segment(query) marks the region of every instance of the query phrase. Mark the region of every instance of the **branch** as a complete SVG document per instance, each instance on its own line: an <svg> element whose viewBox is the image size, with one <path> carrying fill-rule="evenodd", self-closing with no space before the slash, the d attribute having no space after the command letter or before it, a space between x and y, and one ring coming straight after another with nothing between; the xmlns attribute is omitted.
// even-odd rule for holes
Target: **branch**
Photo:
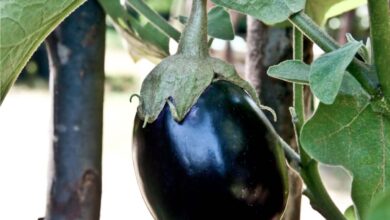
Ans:
<svg viewBox="0 0 390 220"><path fill-rule="evenodd" d="M45 219L99 219L100 212L101 192L102 128L104 79L105 23L105 14L96 0L89 0L68 17L49 37L47 42L50 58L52 93L54 99L53 114L51 173L49 179L51 180Z"/></svg>

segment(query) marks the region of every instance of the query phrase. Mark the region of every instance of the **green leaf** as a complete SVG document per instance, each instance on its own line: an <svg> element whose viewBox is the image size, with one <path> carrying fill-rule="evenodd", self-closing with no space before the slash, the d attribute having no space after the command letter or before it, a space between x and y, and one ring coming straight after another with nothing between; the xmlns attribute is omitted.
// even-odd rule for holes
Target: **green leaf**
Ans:
<svg viewBox="0 0 390 220"><path fill-rule="evenodd" d="M301 143L306 152L315 159L327 164L336 165L340 165L347 169L353 177L352 190L352 198L359 216L365 216L370 206L373 197L377 194L389 188L390 182L390 165L389 161L390 155L390 118L373 110L370 101L370 97L353 77L348 73L346 73L339 94L334 104L330 105L320 104L314 115L304 126L301 132Z"/></svg>
<svg viewBox="0 0 390 220"><path fill-rule="evenodd" d="M355 209L353 205L352 205L346 209L344 213L345 218L348 220L356 220L355 211Z"/></svg>
<svg viewBox="0 0 390 220"><path fill-rule="evenodd" d="M121 1L121 3L126 9L130 14L134 14L135 11L152 24L155 25L153 26L162 32L162 33L178 42L180 38L181 33L168 23L165 18L164 18L149 6L142 0L123 0L125 1ZM117 1L119 0L115 0L113 1Z"/></svg>
<svg viewBox="0 0 390 220"><path fill-rule="evenodd" d="M158 0L148 0L144 1L149 5L149 7L156 11L160 13L169 13L171 9L172 5L173 4L175 3L174 0L162 0L164 1Z"/></svg>
<svg viewBox="0 0 390 220"><path fill-rule="evenodd" d="M169 38L159 30L152 25L148 21L146 24L142 25L139 19L128 13L124 7L120 4L120 0L99 0L99 2L110 17L114 23L115 28L125 41L129 53L134 60L137 60L141 58L146 58L154 62L159 62L163 58L169 55Z"/></svg>
<svg viewBox="0 0 390 220"><path fill-rule="evenodd" d="M212 37L221 39L226 40L233 40L234 38L234 32L231 20L230 15L223 7L217 6L211 9L208 13L208 35Z"/></svg>
<svg viewBox="0 0 390 220"><path fill-rule="evenodd" d="M289 82L303 84L309 84L309 82L310 66L306 64L301 61L295 60L289 60L279 63L278 65L272 66L268 69L267 74L271 77L283 80Z"/></svg>
<svg viewBox="0 0 390 220"><path fill-rule="evenodd" d="M119 19L126 20L127 14L126 14L124 9L121 5L119 0L98 0L98 1L103 8L104 10L115 23L119 23Z"/></svg>
<svg viewBox="0 0 390 220"><path fill-rule="evenodd" d="M142 26L140 25L136 26L134 24L138 22L133 22L134 27L134 29L138 34L141 40L142 40L147 43L149 43L156 46L164 52L164 54L168 55L169 53L169 38L165 35L162 33L149 22Z"/></svg>
<svg viewBox="0 0 390 220"><path fill-rule="evenodd" d="M85 0L53 0L49 1L35 0L10 0L6 1L2 0L0 3L0 75L0 105L21 71L33 53L53 29L66 17L75 9L82 4Z"/></svg>
<svg viewBox="0 0 390 220"><path fill-rule="evenodd" d="M270 25L278 23L287 20L290 15L297 12L302 10L305 5L305 0L238 0L212 0L215 4L241 12L252 16L260 20L265 23Z"/></svg>
<svg viewBox="0 0 390 220"><path fill-rule="evenodd" d="M353 59L355 55L359 49L363 44L359 42L351 42L338 49L332 52L326 54L322 56L315 60L311 66L309 80L311 89L316 97L322 102L326 104L332 104L334 101L337 95L343 79L344 74L346 69Z"/></svg>
<svg viewBox="0 0 390 220"><path fill-rule="evenodd" d="M358 51L358 53L360 56L366 63L371 64L371 53L370 42L369 44L370 40L368 37L366 45L363 45ZM347 33L346 36L348 42L359 42L349 33Z"/></svg>
<svg viewBox="0 0 390 220"><path fill-rule="evenodd" d="M208 13L208 35L211 37L226 40L233 40L234 38L234 33L233 26L231 20L230 15L224 8L219 6L214 6ZM186 24L188 20L188 17L184 16L178 16L177 18L181 24Z"/></svg>
<svg viewBox="0 0 390 220"><path fill-rule="evenodd" d="M367 3L367 0L342 0L337 3L331 6L329 10L326 12L325 17L326 20L332 17L333 17L337 16L346 12L357 8Z"/></svg>
<svg viewBox="0 0 390 220"><path fill-rule="evenodd" d="M324 25L327 19L341 14L345 12L349 11L358 7L365 4L368 0L307 0L305 11L316 23L320 25Z"/></svg>
<svg viewBox="0 0 390 220"><path fill-rule="evenodd" d="M388 191L380 195L375 198L369 211L368 214L367 218L364 219L371 220L385 220L390 219L390 192L388 189Z"/></svg>

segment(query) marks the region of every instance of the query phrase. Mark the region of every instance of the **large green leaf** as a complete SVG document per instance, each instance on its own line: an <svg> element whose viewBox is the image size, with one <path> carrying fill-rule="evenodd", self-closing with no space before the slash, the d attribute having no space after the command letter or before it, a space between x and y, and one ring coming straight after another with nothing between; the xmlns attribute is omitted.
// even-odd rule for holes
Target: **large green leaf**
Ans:
<svg viewBox="0 0 390 220"><path fill-rule="evenodd" d="M355 56L356 52L364 45L360 42L354 41L348 43L342 47L334 51L327 53L315 60L311 66L309 80L311 89L316 97L322 102L326 104L332 104L334 101L337 95L343 79L344 74L348 66L351 62Z"/></svg>
<svg viewBox="0 0 390 220"><path fill-rule="evenodd" d="M390 219L390 191L388 191L380 195L375 198L372 204L372 206L368 213L367 220L385 220Z"/></svg>
<svg viewBox="0 0 390 220"><path fill-rule="evenodd" d="M279 23L288 19L288 17L292 14L302 10L305 5L305 0L238 0L212 0L215 4L223 6L252 16L262 21L267 24L272 24Z"/></svg>
<svg viewBox="0 0 390 220"><path fill-rule="evenodd" d="M317 24L323 25L327 19L336 16L365 4L368 0L307 0L305 11Z"/></svg>
<svg viewBox="0 0 390 220"><path fill-rule="evenodd" d="M33 53L52 30L67 16L76 8L86 0L52 0L48 1L42 0L1 0L0 3L0 75L0 104L1 104L10 88Z"/></svg>
<svg viewBox="0 0 390 220"><path fill-rule="evenodd" d="M326 164L340 165L347 169L353 176L352 193L352 198L356 206L359 216L365 216L370 206L373 197L377 194L384 191L390 184L390 118L373 110L373 105L370 101L370 96L364 91L356 80L351 75L346 73L339 94L334 104L330 105L320 104L314 115L304 126L301 132L301 142L304 149L314 158Z"/></svg>

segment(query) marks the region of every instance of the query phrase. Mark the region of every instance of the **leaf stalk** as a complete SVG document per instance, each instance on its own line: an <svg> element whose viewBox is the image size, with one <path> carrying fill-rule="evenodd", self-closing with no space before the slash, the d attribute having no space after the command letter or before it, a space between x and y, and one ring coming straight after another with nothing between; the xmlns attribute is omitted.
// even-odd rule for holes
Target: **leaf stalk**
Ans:
<svg viewBox="0 0 390 220"><path fill-rule="evenodd" d="M295 83L293 83L293 89L294 95L293 104L296 116L297 116L297 120L295 124L297 132L298 131L300 131L304 122L304 102L303 89L303 85ZM293 31L293 46L294 44L293 58L296 60L302 60L303 58L303 36L301 32L296 28L294 28ZM298 136L297 139L298 141Z"/></svg>
<svg viewBox="0 0 390 220"><path fill-rule="evenodd" d="M345 218L333 202L323 184L318 171L318 163L309 156L302 147L300 143L300 131L305 121L304 106L304 99L303 86L295 83L293 84L294 94L294 111L297 119L294 123L294 126L297 143L299 149L301 161L300 166L298 171L306 185L308 194L306 193L310 200L313 208L323 215L326 219L345 220ZM295 26L293 30L294 32L293 43L294 47L293 54L294 59L299 60L303 60L303 35ZM329 46L331 46L331 42L329 42Z"/></svg>

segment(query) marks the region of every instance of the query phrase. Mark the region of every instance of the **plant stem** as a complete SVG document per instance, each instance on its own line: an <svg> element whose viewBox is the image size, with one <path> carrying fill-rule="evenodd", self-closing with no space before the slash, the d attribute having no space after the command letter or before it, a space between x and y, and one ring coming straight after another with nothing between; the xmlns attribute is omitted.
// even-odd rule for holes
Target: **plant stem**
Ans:
<svg viewBox="0 0 390 220"><path fill-rule="evenodd" d="M297 172L299 173L301 169L301 160L300 156L296 153L292 147L283 140L276 131L272 124L266 116L264 116L264 120L265 126L269 129L270 133L275 140L279 143L283 150L286 158L291 167Z"/></svg>
<svg viewBox="0 0 390 220"><path fill-rule="evenodd" d="M319 27L312 19L303 12L299 12L290 16L289 21L304 34L308 37L314 42L322 49L326 52L330 52L335 50L339 48L340 47L336 41Z"/></svg>
<svg viewBox="0 0 390 220"><path fill-rule="evenodd" d="M302 127L305 120L304 109L304 101L303 86L293 83L294 95L294 104L293 102L296 118L294 121L294 125L297 143L299 148L301 161L299 170L297 170L300 174L307 187L307 194L306 194L309 198L314 209L321 213L325 218L335 220L341 219L345 219L343 215L335 205L328 194L322 182L318 171L318 167L317 162L310 157L301 146L299 136ZM301 32L294 26L294 37L293 39L294 43L293 57L297 60L303 60L303 36Z"/></svg>
<svg viewBox="0 0 390 220"><path fill-rule="evenodd" d="M295 120L294 118L294 126L296 137L298 147L300 152L302 163L305 164L309 161L310 161L310 158L304 150L300 148L299 135L302 127L305 121L305 117L304 112L305 112L304 103L304 98L303 85L298 84L294 83L293 86L294 99L293 100L294 111L296 118ZM293 53L293 58L297 60L302 60L303 58L303 36L301 32L295 27L294 26L293 33L294 34L293 41L294 48Z"/></svg>
<svg viewBox="0 0 390 220"><path fill-rule="evenodd" d="M301 171L301 159L298 153L296 153L294 149L289 145L275 132L276 136L273 136L277 138L283 150L288 163L296 172L300 173Z"/></svg>
<svg viewBox="0 0 390 220"><path fill-rule="evenodd" d="M49 54L51 72L50 76L51 92L53 99L51 150L50 190L47 199L47 213L45 219L99 219L100 213L102 182L102 147L104 80L104 63L106 22L104 12L96 0L89 0L68 17L57 28L46 40ZM62 59L65 52L67 59Z"/></svg>
<svg viewBox="0 0 390 220"><path fill-rule="evenodd" d="M296 27L310 39L318 45L322 49L326 52L330 52L335 50L341 47L336 43L334 39L329 36L326 32L322 31L320 27L308 16L303 12L298 12L298 13L291 15L289 19L292 24ZM369 67L357 59L355 58L348 68L351 73L359 82L366 91L371 95L375 97L379 96L380 92L379 87L379 83L375 80L370 71Z"/></svg>
<svg viewBox="0 0 390 220"><path fill-rule="evenodd" d="M389 66L390 52L390 26L389 5L388 0L368 0L368 4L370 19L370 23L371 39L373 50L374 63L383 92L386 98L390 99L390 70Z"/></svg>
<svg viewBox="0 0 390 220"><path fill-rule="evenodd" d="M181 33L172 26L162 17L156 12L153 10L141 0L127 0L126 3L130 5L133 8L139 13L146 17L146 19L152 23L157 29L161 30L164 34L173 39L177 42L179 42Z"/></svg>
<svg viewBox="0 0 390 220"><path fill-rule="evenodd" d="M304 121L304 104L303 89L303 85L294 83L293 85L293 89L294 95L293 104L297 118L297 120L295 124L296 126L297 131L300 131ZM294 37L293 38L294 51L293 49L293 58L296 60L302 60L303 58L303 36L301 32L295 28L293 30Z"/></svg>
<svg viewBox="0 0 390 220"><path fill-rule="evenodd" d="M283 149L286 158L291 167L297 172L298 172L306 185L307 189L305 194L310 200L312 207L316 210L327 219L338 220L346 220L342 213L339 210L333 202L323 184L320 176L318 170L318 165L316 161L307 156L306 162L304 164L299 155L281 138L273 128L269 120L266 124L270 129L272 135L279 140L279 142ZM301 156L304 151L301 148ZM304 155L308 155L305 152Z"/></svg>
<svg viewBox="0 0 390 220"><path fill-rule="evenodd" d="M193 0L191 12L188 22L184 30L181 38L179 43L178 54L182 54L194 57L204 57L208 56L209 52L209 48L207 40L207 0Z"/></svg>
<svg viewBox="0 0 390 220"><path fill-rule="evenodd" d="M312 160L302 168L300 174L302 178L306 185L307 189L305 190L305 194L310 200L311 206L327 219L336 220L346 220L345 216L342 214L333 202L323 184L318 170L318 163L314 160Z"/></svg>

